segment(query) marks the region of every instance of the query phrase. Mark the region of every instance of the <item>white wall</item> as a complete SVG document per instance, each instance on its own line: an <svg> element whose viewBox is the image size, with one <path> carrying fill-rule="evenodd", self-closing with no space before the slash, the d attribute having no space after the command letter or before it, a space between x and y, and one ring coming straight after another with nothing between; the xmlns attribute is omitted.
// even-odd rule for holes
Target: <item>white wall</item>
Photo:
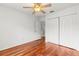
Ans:
<svg viewBox="0 0 79 59"><path fill-rule="evenodd" d="M47 15L46 20L46 40L47 42L51 42L54 43L59 44L59 40L60 42L60 44L65 46L79 50L79 45L78 47L79 43L79 5L75 6L62 10L58 12L55 12L51 14ZM60 20L60 25L58 21L58 20ZM60 32L59 34L59 30L60 28Z"/></svg>
<svg viewBox="0 0 79 59"><path fill-rule="evenodd" d="M36 18L34 16L26 14L23 13L14 9L12 9L2 6L0 6L0 50L6 49L14 46L29 42L30 41L36 40L40 38L38 37L40 37L38 32L35 32L34 23L34 22Z"/></svg>

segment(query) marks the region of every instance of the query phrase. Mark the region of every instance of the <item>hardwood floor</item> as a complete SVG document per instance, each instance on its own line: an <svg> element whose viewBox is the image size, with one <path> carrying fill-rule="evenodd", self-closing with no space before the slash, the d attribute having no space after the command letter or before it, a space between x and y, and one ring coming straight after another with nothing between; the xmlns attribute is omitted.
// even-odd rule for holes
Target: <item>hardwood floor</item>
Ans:
<svg viewBox="0 0 79 59"><path fill-rule="evenodd" d="M46 48L44 54L46 56L79 56L79 51L78 51L74 49L69 48L64 46L59 45L48 42L47 44L46 42Z"/></svg>
<svg viewBox="0 0 79 59"><path fill-rule="evenodd" d="M34 41L20 45L15 47L11 48L1 51L0 52L0 56L79 56L79 51L73 49L63 46L51 43L49 42L47 43L46 44L44 39L41 39Z"/></svg>
<svg viewBox="0 0 79 59"><path fill-rule="evenodd" d="M23 44L15 47L11 48L1 51L0 52L0 56L27 56L25 55L30 56L31 55L32 56L37 54L38 52L39 54L43 51L40 50L43 50L43 46L46 46L44 44L44 40L42 39L38 39L40 40L35 40L35 41ZM36 54L36 52L37 52L37 53Z"/></svg>

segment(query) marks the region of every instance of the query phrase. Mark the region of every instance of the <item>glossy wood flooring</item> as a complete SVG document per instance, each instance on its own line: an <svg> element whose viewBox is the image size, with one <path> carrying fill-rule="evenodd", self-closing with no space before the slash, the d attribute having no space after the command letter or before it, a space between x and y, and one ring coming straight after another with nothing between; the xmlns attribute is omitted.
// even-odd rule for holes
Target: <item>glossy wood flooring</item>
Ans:
<svg viewBox="0 0 79 59"><path fill-rule="evenodd" d="M38 40L37 40L27 43L21 45L11 48L1 51L0 52L0 56L79 56L79 51L73 49L63 46L51 43L50 42L46 43L45 43L44 39L40 39Z"/></svg>
<svg viewBox="0 0 79 59"><path fill-rule="evenodd" d="M55 44L49 42L45 44L47 45L46 46L44 54L46 56L79 56L79 51L78 51L74 49L63 46Z"/></svg>

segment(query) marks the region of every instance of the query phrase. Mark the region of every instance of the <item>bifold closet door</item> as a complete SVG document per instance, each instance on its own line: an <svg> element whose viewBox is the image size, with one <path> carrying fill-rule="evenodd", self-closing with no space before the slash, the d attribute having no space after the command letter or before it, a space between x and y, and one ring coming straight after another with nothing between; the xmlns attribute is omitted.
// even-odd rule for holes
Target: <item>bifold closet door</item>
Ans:
<svg viewBox="0 0 79 59"><path fill-rule="evenodd" d="M61 41L61 45L75 49L79 50L79 18L78 14L73 14L71 15L60 17L60 35Z"/></svg>
<svg viewBox="0 0 79 59"><path fill-rule="evenodd" d="M46 41L49 42L53 43L58 44L58 18L49 18L47 19L46 20L46 21L45 30L46 28L45 33L46 37Z"/></svg>

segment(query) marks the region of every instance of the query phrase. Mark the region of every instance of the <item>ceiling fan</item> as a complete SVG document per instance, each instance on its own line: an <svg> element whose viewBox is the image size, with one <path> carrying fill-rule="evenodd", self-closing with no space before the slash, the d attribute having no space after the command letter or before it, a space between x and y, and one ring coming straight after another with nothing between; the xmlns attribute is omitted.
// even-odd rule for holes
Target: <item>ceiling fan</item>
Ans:
<svg viewBox="0 0 79 59"><path fill-rule="evenodd" d="M32 8L33 10L32 14L34 14L38 12L41 12L45 14L46 12L45 13L44 8L51 7L53 5L49 3L50 4L45 4L45 5L41 3L33 3L32 7L23 6L23 8Z"/></svg>

